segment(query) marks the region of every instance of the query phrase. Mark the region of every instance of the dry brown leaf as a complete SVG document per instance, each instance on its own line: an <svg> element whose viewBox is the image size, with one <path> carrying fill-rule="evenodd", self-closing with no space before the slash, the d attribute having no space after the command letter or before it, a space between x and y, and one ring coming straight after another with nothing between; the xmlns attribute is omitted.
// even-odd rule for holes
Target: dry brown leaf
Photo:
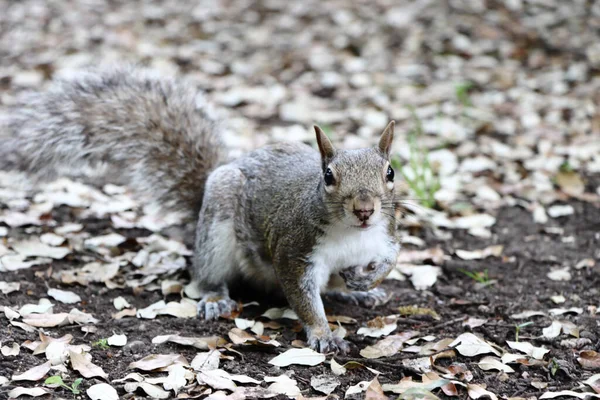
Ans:
<svg viewBox="0 0 600 400"><path fill-rule="evenodd" d="M89 353L78 353L73 351L69 351L69 355L71 363L72 368L78 371L84 378L100 377L104 379L108 379L108 375L104 372L102 368L96 365L91 362L91 356L89 356ZM88 355L90 359L87 358Z"/></svg>
<svg viewBox="0 0 600 400"><path fill-rule="evenodd" d="M12 376L12 380L15 381L25 380L30 381L37 381L43 378L47 374L51 367L50 360L45 363L37 366L30 369L26 371L21 374L15 375Z"/></svg>
<svg viewBox="0 0 600 400"><path fill-rule="evenodd" d="M366 358L372 359L391 356L398 353L402 347L405 341L419 333L412 331L402 332L402 333L389 336L379 341L375 344L371 346L368 346L360 351L360 355Z"/></svg>
<svg viewBox="0 0 600 400"><path fill-rule="evenodd" d="M188 367L189 364L183 355L177 354L153 354L145 357L137 361L133 362L128 365L128 369L139 369L145 371L152 371L161 369L167 367L176 363L182 364Z"/></svg>
<svg viewBox="0 0 600 400"><path fill-rule="evenodd" d="M161 344L167 342L177 343L181 345L190 346L203 350L213 349L217 347L225 344L227 342L222 338L217 336L201 337L184 337L177 335L164 335L160 336L157 336L152 339L152 343L157 344Z"/></svg>
<svg viewBox="0 0 600 400"><path fill-rule="evenodd" d="M371 382L367 388L365 394L365 400L388 400L388 396L384 395L383 389L378 380L376 376Z"/></svg>
<svg viewBox="0 0 600 400"><path fill-rule="evenodd" d="M585 350L580 352L577 360L583 368L588 369L600 369L600 353L592 350Z"/></svg>

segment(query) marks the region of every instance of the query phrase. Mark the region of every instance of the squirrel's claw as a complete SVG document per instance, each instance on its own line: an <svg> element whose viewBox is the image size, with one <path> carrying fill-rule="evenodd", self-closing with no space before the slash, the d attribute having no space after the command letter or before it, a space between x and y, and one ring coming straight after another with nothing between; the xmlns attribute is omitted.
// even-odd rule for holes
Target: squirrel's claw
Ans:
<svg viewBox="0 0 600 400"><path fill-rule="evenodd" d="M231 298L220 295L209 294L204 296L198 303L197 308L197 314L199 318L207 320L217 319L223 315L228 315L238 308L238 304L233 300Z"/></svg>
<svg viewBox="0 0 600 400"><path fill-rule="evenodd" d="M335 336L329 336L325 337L311 337L309 340L309 344L311 348L322 353L340 353L344 354L350 352L350 347L349 343L345 340L339 337Z"/></svg>

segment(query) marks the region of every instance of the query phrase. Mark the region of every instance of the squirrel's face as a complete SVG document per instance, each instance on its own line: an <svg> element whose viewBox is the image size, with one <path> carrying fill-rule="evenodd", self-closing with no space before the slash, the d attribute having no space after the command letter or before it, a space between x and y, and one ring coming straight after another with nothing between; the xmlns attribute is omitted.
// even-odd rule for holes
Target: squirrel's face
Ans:
<svg viewBox="0 0 600 400"><path fill-rule="evenodd" d="M361 229L366 229L372 226L394 218L394 206L393 202L394 188L394 171L389 162L389 153L393 137L393 120L385 130L377 147L355 150L335 150L329 140L319 128L315 127L317 138L322 159L323 175L322 180L325 196L325 203L331 215L345 225Z"/></svg>

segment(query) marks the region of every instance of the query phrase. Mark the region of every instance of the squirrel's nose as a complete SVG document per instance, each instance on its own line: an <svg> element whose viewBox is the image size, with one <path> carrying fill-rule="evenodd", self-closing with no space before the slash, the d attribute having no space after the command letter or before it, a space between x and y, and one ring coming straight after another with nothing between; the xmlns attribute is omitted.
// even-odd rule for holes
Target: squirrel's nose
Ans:
<svg viewBox="0 0 600 400"><path fill-rule="evenodd" d="M362 221L366 221L374 212L374 209L354 209L353 212L357 217L358 219Z"/></svg>

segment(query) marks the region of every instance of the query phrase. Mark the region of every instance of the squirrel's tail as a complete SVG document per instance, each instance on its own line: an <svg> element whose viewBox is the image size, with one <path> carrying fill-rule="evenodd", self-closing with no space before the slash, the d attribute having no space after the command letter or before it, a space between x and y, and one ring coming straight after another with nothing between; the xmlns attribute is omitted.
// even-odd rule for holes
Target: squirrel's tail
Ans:
<svg viewBox="0 0 600 400"><path fill-rule="evenodd" d="M200 207L207 175L224 159L224 148L217 123L208 116L206 110L197 106L197 92L180 82L154 77L147 72L131 69L120 69L98 73L86 73L71 81L58 82L45 92L27 97L8 117L7 130L0 139L0 168L24 171L38 178L48 179L60 175L80 175L83 169L103 167L121 183L126 184L137 192L150 197L166 208L188 212L195 218Z"/></svg>

